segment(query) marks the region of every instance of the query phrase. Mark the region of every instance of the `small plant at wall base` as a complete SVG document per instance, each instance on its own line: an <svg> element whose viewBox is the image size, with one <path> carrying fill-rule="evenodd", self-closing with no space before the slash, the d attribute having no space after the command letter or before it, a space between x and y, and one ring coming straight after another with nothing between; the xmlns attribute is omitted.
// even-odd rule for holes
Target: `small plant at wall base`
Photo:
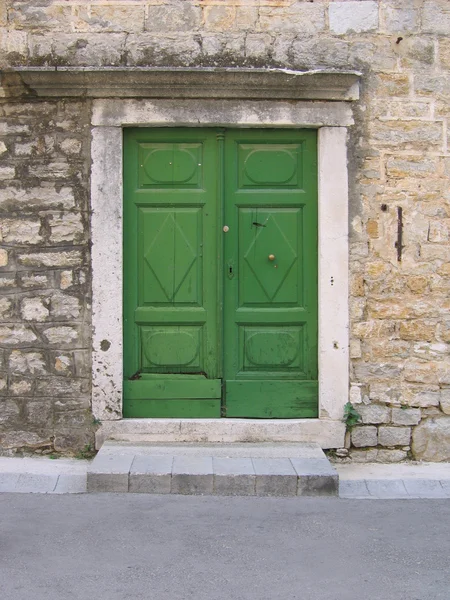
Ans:
<svg viewBox="0 0 450 600"><path fill-rule="evenodd" d="M357 424L361 421L361 416L350 402L347 402L344 407L344 411L343 420L346 425L347 431L349 431Z"/></svg>

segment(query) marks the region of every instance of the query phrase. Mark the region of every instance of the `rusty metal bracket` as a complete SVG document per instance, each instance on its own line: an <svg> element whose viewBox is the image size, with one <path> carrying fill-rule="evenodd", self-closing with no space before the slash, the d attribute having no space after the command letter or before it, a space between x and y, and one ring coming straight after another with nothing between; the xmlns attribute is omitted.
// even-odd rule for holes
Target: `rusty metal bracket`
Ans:
<svg viewBox="0 0 450 600"><path fill-rule="evenodd" d="M402 251L404 247L403 242L403 212L402 207L397 207L397 241L395 242L395 246L397 250L397 259L400 263L402 259Z"/></svg>

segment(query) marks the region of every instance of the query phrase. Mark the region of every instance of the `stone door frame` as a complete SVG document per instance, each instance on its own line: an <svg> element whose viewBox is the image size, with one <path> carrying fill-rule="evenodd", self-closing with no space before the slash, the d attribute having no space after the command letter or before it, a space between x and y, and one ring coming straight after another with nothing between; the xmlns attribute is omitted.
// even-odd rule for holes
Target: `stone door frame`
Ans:
<svg viewBox="0 0 450 600"><path fill-rule="evenodd" d="M317 441L323 447L340 447L344 444L345 427L342 421L344 406L348 400L349 386L348 189L347 152L347 128L353 124L351 107L348 102L218 99L108 99L93 99L91 148L92 166L91 170L93 323L93 373L92 406L94 417L102 422L97 442L110 434L119 439L136 439L152 428L162 426L162 420L146 419L122 419L122 213L123 127L163 127L296 128L314 128L318 130L319 284L319 419L264 420L268 438L296 441ZM176 427L183 431L183 420L178 419ZM252 423L248 421L244 423L247 432ZM178 435L178 442L186 438ZM269 435L273 426L274 436Z"/></svg>

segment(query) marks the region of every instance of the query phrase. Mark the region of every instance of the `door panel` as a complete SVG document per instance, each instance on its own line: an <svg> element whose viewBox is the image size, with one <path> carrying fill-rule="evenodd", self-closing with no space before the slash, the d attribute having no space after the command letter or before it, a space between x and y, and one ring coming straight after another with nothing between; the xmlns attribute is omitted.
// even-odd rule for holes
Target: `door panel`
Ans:
<svg viewBox="0 0 450 600"><path fill-rule="evenodd" d="M178 129L126 129L124 136L124 417L219 417L293 418L317 416L318 398L317 369L317 192L316 135L315 131Z"/></svg>
<svg viewBox="0 0 450 600"><path fill-rule="evenodd" d="M124 417L176 416L180 414L191 417L220 416L221 380L218 346L219 310L215 280L217 276L217 242L218 208L216 204L216 138L212 130L125 129L124 192L124 317L125 321L124 360Z"/></svg>
<svg viewBox="0 0 450 600"><path fill-rule="evenodd" d="M225 278L224 309L224 372L226 395L226 417L292 418L317 416L318 399L317 370L317 235L316 134L312 131L242 131L227 132L225 151L226 170L225 205L225 221L230 230L225 235L225 259L233 268L233 277Z"/></svg>

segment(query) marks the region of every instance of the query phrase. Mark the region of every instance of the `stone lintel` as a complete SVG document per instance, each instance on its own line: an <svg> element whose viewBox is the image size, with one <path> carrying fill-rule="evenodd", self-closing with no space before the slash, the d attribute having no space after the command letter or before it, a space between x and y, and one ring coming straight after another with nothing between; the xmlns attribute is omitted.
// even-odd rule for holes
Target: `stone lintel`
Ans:
<svg viewBox="0 0 450 600"><path fill-rule="evenodd" d="M135 97L156 98L215 98L309 100L350 101L359 99L359 80L361 73L354 71L324 70L298 71L283 69L213 68L100 67L17 67L0 72L0 98L20 97L24 96L53 97L131 98Z"/></svg>

